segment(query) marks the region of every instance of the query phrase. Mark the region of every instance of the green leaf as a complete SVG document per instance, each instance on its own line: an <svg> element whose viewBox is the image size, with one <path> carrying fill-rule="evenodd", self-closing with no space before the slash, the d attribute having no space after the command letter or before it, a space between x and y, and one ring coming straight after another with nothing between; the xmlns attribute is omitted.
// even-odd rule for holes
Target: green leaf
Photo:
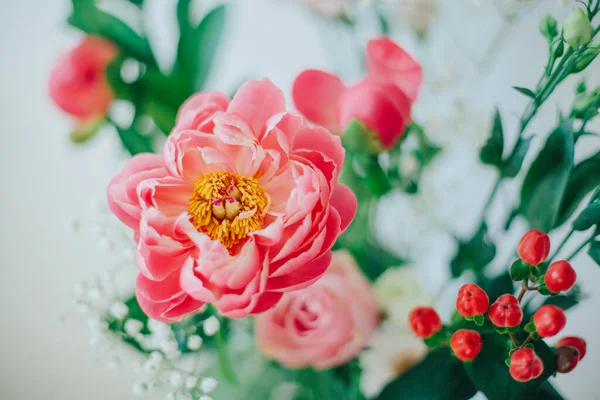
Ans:
<svg viewBox="0 0 600 400"><path fill-rule="evenodd" d="M592 227L593 225L600 224L600 202L593 202L586 207L573 222L573 229L579 231L584 231Z"/></svg>
<svg viewBox="0 0 600 400"><path fill-rule="evenodd" d="M555 226L556 227L560 226L565 223L578 207L582 200L592 191L600 185L600 151L591 157L577 164L570 175Z"/></svg>
<svg viewBox="0 0 600 400"><path fill-rule="evenodd" d="M450 355L448 348L441 348L429 353L425 359L402 375L391 382L385 387L376 400L468 400L478 391L466 374L462 363Z"/></svg>
<svg viewBox="0 0 600 400"><path fill-rule="evenodd" d="M148 40L137 33L122 21L112 15L98 9L95 5L93 0L72 0L73 6L73 12L68 19L68 23L77 28L89 34L104 37L117 45L122 53L133 57L150 65L155 65L154 58Z"/></svg>
<svg viewBox="0 0 600 400"><path fill-rule="evenodd" d="M551 385L549 381L545 381L540 387L540 389L538 393L537 400L564 400L564 399L560 393Z"/></svg>
<svg viewBox="0 0 600 400"><path fill-rule="evenodd" d="M544 371L540 377L525 383L519 383L510 376L508 367L504 364L508 354L509 344L507 337L493 334L485 334L483 338L483 348L477 357L470 363L466 363L464 367L473 384L490 400L517 400L532 398L536 398L540 387L555 371L554 353L542 340L534 343L535 351L544 363Z"/></svg>
<svg viewBox="0 0 600 400"><path fill-rule="evenodd" d="M382 35L386 36L390 34L390 29L388 21L386 16L382 13L378 11L377 13L377 17L379 22L381 33Z"/></svg>
<svg viewBox="0 0 600 400"><path fill-rule="evenodd" d="M120 128L119 126L115 125L117 132L122 143L125 148L131 155L135 155L141 153L153 152L152 143L152 137L142 135L132 128L126 129Z"/></svg>
<svg viewBox="0 0 600 400"><path fill-rule="evenodd" d="M144 3L144 0L127 0L131 3L139 7L142 7Z"/></svg>
<svg viewBox="0 0 600 400"><path fill-rule="evenodd" d="M334 374L332 370L328 370L316 371L310 368L294 371L292 372L295 380L302 388L299 394L294 397L294 400L329 400L352 399L349 396L349 388L338 378Z"/></svg>
<svg viewBox="0 0 600 400"><path fill-rule="evenodd" d="M509 178L513 178L517 176L521 169L524 160L529 149L530 143L533 137L523 138L519 137L512 152L508 158L504 161L502 169L502 176Z"/></svg>
<svg viewBox="0 0 600 400"><path fill-rule="evenodd" d="M489 239L487 235L488 229L486 222L482 222L478 230L470 240L466 241L458 241L458 251L451 263L451 270L452 276L457 277L461 275L464 271L471 270L477 274L481 274L485 266L491 262L495 256L496 252L496 247Z"/></svg>
<svg viewBox="0 0 600 400"><path fill-rule="evenodd" d="M377 198L382 196L389 192L392 188L385 172L379 163L377 155L371 155L363 153L354 153L352 158L355 166L359 171L359 175L363 176L364 183L371 193Z"/></svg>
<svg viewBox="0 0 600 400"><path fill-rule="evenodd" d="M600 266L600 241L592 241L590 247L588 251L588 255Z"/></svg>
<svg viewBox="0 0 600 400"><path fill-rule="evenodd" d="M483 146L480 151L480 158L483 163L493 165L501 169L502 163L502 157L504 145L504 139L502 123L499 111L500 110L496 109L494 117L491 135Z"/></svg>
<svg viewBox="0 0 600 400"><path fill-rule="evenodd" d="M197 27L193 27L189 25L189 17L188 13L189 1L183 1L178 4L178 18L180 26L180 37L177 54L176 70L180 72L191 86L192 91L197 91L203 88L209 73L222 36L226 18L226 5L217 6L206 15Z"/></svg>
<svg viewBox="0 0 600 400"><path fill-rule="evenodd" d="M377 137L374 133L369 131L367 127L357 120L353 118L344 130L342 137L342 143L345 148L353 152L360 152L374 155L379 154L382 150L381 144Z"/></svg>
<svg viewBox="0 0 600 400"><path fill-rule="evenodd" d="M513 86L513 88L522 94L532 99L535 99L536 95L534 92L529 89L522 87Z"/></svg>
<svg viewBox="0 0 600 400"><path fill-rule="evenodd" d="M229 383L236 383L237 381L233 366L229 355L228 346L224 333L219 329L215 336L216 340L217 354L219 363L219 367L220 375ZM219 318L220 322L224 320L223 318Z"/></svg>
<svg viewBox="0 0 600 400"><path fill-rule="evenodd" d="M520 259L518 259L511 265L510 272L513 281L521 281L529 277L529 265L525 263Z"/></svg>
<svg viewBox="0 0 600 400"><path fill-rule="evenodd" d="M574 151L572 121L565 121L549 135L545 145L532 164L522 184L519 213L527 219L531 228L539 229L546 232L550 231L555 224L573 165Z"/></svg>
<svg viewBox="0 0 600 400"><path fill-rule="evenodd" d="M483 276L479 278L477 282L482 289L487 293L491 304L500 296L506 293L512 293L514 290L514 284L508 271L503 273L492 278L490 278Z"/></svg>

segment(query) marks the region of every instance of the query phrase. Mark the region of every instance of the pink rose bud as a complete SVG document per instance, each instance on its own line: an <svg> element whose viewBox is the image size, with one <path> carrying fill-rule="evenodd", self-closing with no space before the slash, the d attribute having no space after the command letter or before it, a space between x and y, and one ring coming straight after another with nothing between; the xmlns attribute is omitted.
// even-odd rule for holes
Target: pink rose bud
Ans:
<svg viewBox="0 0 600 400"><path fill-rule="evenodd" d="M355 85L348 87L336 76L317 70L306 70L297 77L293 85L293 100L298 110L309 120L326 128L336 134L341 134L351 120L356 119L366 126L378 139L384 148L392 147L403 134L410 121L411 106L418 94L422 79L421 66L401 48L388 38L378 38L368 42L365 56L367 63L367 75Z"/></svg>
<svg viewBox="0 0 600 400"><path fill-rule="evenodd" d="M346 363L357 355L367 344L379 321L379 312L375 298L368 281L361 273L351 255L345 251L336 251L325 275L311 286L300 291L286 293L281 301L275 308L258 316L255 321L255 335L259 349L268 357L276 360L288 368L301 368L310 366L317 369L331 368Z"/></svg>
<svg viewBox="0 0 600 400"><path fill-rule="evenodd" d="M110 41L97 37L89 36L84 39L74 48L58 59L50 75L49 82L50 95L54 102L65 112L79 119L84 120L106 114L111 101L115 96L107 81L105 71L107 66L117 54L117 49Z"/></svg>

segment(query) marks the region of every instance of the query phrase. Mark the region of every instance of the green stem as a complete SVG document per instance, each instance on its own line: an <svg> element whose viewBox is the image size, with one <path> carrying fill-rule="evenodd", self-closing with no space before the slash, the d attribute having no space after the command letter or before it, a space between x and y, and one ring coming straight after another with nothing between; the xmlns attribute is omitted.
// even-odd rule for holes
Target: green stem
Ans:
<svg viewBox="0 0 600 400"><path fill-rule="evenodd" d="M229 356L227 347L227 343L225 342L220 329L216 334L216 341L218 357L219 367L219 372L228 383L236 383L236 379L231 363Z"/></svg>
<svg viewBox="0 0 600 400"><path fill-rule="evenodd" d="M595 231L591 236L582 243L570 256L568 256L566 260L569 261L570 261L582 250L592 241L597 234Z"/></svg>
<svg viewBox="0 0 600 400"><path fill-rule="evenodd" d="M556 257L569 239L573 234L575 232L574 229L571 229L570 231L560 244L558 247L548 260L548 264L552 263L552 262Z"/></svg>
<svg viewBox="0 0 600 400"><path fill-rule="evenodd" d="M497 180L486 202L482 213L484 219L486 215L500 186L503 179L502 175Z"/></svg>

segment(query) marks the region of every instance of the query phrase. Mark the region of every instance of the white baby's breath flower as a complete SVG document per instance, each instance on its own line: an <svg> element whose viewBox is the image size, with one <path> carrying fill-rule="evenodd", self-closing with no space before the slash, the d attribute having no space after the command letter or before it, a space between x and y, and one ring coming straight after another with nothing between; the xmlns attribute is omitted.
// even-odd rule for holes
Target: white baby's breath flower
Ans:
<svg viewBox="0 0 600 400"><path fill-rule="evenodd" d="M186 389L190 390L196 387L198 383L198 378L194 376L190 376L186 378L184 385Z"/></svg>
<svg viewBox="0 0 600 400"><path fill-rule="evenodd" d="M170 372L169 377L169 382L172 387L177 388L181 387L183 383L183 377L181 373L175 370Z"/></svg>
<svg viewBox="0 0 600 400"><path fill-rule="evenodd" d="M143 397L145 394L147 390L147 386L145 383L141 382L137 382L133 384L132 389L133 394L139 397Z"/></svg>
<svg viewBox="0 0 600 400"><path fill-rule="evenodd" d="M148 319L147 325L149 330L155 335L158 337L166 337L172 334L172 332L168 324L151 319Z"/></svg>
<svg viewBox="0 0 600 400"><path fill-rule="evenodd" d="M178 345L176 341L172 339L167 339L162 342L161 346L161 350L168 356L173 354L177 352L178 350Z"/></svg>
<svg viewBox="0 0 600 400"><path fill-rule="evenodd" d="M201 396L200 396L198 400L213 400L212 397L211 397L207 395L203 395Z"/></svg>
<svg viewBox="0 0 600 400"><path fill-rule="evenodd" d="M141 321L134 319L128 319L125 321L124 328L125 332L128 336L132 337L136 337L140 332L142 330L144 325Z"/></svg>
<svg viewBox="0 0 600 400"><path fill-rule="evenodd" d="M112 303L109 309L109 313L118 320L122 320L128 315L129 311L129 309L126 304L121 301L117 301L113 303Z"/></svg>
<svg viewBox="0 0 600 400"><path fill-rule="evenodd" d="M214 316L211 316L203 322L203 327L204 333L208 336L212 336L216 334L219 330L220 328L220 323L218 318Z"/></svg>
<svg viewBox="0 0 600 400"><path fill-rule="evenodd" d="M188 349L194 351L199 350L201 347L203 342L202 338L198 335L192 335L188 337L187 342L186 344Z"/></svg>
<svg viewBox="0 0 600 400"><path fill-rule="evenodd" d="M218 385L218 381L214 378L210 377L206 377L201 380L200 385L201 390L205 393L209 393L213 391L217 386Z"/></svg>

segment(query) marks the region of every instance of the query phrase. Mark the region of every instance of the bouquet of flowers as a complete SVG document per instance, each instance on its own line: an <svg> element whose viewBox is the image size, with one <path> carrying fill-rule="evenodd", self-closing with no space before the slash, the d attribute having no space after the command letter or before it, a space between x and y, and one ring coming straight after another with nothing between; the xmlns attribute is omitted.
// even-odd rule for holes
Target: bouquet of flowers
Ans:
<svg viewBox="0 0 600 400"><path fill-rule="evenodd" d="M560 24L548 14L539 24L548 49L548 60L535 85L514 88L527 99L512 146L507 146L502 111L496 110L477 160L491 175L489 188L474 194L487 199L482 210L470 210L475 228L466 233L448 231L454 253L444 268L449 281L440 292L454 305L449 308L418 283L414 254L437 250L390 245L376 228L382 219L390 226L405 225L422 240L428 236L420 222L395 220L394 210L419 201L419 192L428 186L427 170L449 152L411 113L422 87L423 69L419 62L390 37L390 22L380 1L363 8L377 17L380 33L367 41L362 55L365 70L359 81L347 81L332 73L314 69L300 72L291 88L278 88L267 78L246 81L230 95L206 88L230 5L218 5L194 23L191 0L177 0L175 10L179 32L176 57L170 71L160 67L144 31L134 29L92 0L72 0L73 10L67 22L87 34L81 43L59 59L49 78L50 96L75 121L71 139L76 143L88 142L103 126L112 126L131 158L107 186L106 197L113 230L126 234L120 243L128 258L116 272L135 271L138 276L119 276L130 296L121 297L112 277L80 287L79 308L90 317L94 341L122 353L124 345L134 348L144 376L132 386L136 396L159 391L171 399L217 400L222 399L468 399L480 392L489 399L562 399L551 383L553 375L570 372L585 358L586 341L578 336L556 338L567 323L565 311L579 303L581 292L571 260L583 250L600 266L600 152L581 159L576 144L585 136L599 136L588 129L600 108L600 90L578 82L571 109L558 111L555 128L547 135L530 134L527 127L558 86L591 66L600 52L598 41L600 0L584 1ZM354 30L360 13L354 1L303 1L303 4L344 29ZM489 217L500 187L513 179L520 189L516 203L501 211L501 222ZM415 34L425 36L434 9L433 2L422 2L419 9L403 4L401 13L412 12ZM134 111L125 122L113 117L113 105L125 102ZM581 232L589 234L568 256L561 250ZM141 20L144 0L118 0L129 5ZM508 237L505 258L497 249L501 235ZM529 149L534 141L545 141L537 155ZM435 216L437 206L422 204L426 214ZM295 110L286 104L284 92L289 89Z"/></svg>

